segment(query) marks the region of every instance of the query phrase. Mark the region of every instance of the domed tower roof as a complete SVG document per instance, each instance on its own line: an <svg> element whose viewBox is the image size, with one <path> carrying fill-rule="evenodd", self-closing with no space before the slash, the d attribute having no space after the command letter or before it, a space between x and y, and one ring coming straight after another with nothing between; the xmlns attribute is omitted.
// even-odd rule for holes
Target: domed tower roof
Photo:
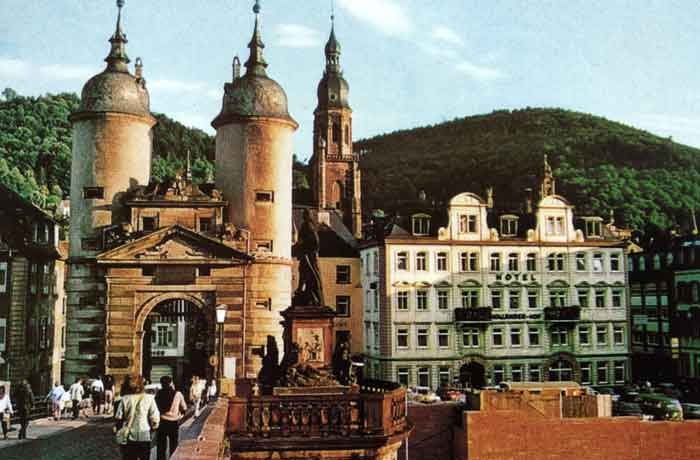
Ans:
<svg viewBox="0 0 700 460"><path fill-rule="evenodd" d="M121 14L124 0L117 0L118 14L115 32L109 40L112 49L106 59L107 65L105 70L91 78L82 88L81 101L77 114L100 112L113 112L124 113L139 116L151 116L149 95L142 77L142 66L140 58L136 60L136 77L129 72L128 65L130 61L127 55L125 46L128 41L121 27Z"/></svg>
<svg viewBox="0 0 700 460"><path fill-rule="evenodd" d="M332 25L330 35L327 43L325 47L326 63L326 67L323 77L319 83L317 91L318 101L318 106L316 110L325 110L335 108L339 108L350 109L348 100L349 90L349 85L343 76L340 64L341 46L336 37L334 31L334 17L331 15Z"/></svg>
<svg viewBox="0 0 700 460"><path fill-rule="evenodd" d="M245 117L268 117L286 120L296 125L296 123L289 114L287 96L282 87L274 80L268 77L266 70L268 65L263 56L263 50L265 46L261 39L259 15L260 9L259 1L256 0L253 10L255 14L255 23L253 35L249 44L250 56L245 64L246 74L241 77L238 69L237 58L234 59L234 74L232 83L225 83L222 110L212 123L213 128L223 125L232 118Z"/></svg>

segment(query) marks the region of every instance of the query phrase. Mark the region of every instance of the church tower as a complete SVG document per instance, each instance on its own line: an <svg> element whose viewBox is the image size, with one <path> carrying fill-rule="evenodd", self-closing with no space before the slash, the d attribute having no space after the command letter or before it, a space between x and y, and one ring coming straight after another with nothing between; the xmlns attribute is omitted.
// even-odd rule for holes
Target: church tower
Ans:
<svg viewBox="0 0 700 460"><path fill-rule="evenodd" d="M126 52L127 39L121 23L124 0L117 0L118 12L115 32L109 40L111 46L105 70L90 79L83 88L80 107L70 117L73 129L70 202L70 254L67 287L67 300L68 331L66 349L66 379L71 382L75 376L91 375L103 371L98 363L104 362L105 336L104 286L99 283L95 258L102 248L102 230L109 226L128 222L130 217L121 200L122 195L135 186L148 184L152 149L152 128L156 122L149 109L149 96L142 74L142 62L137 58L135 76L130 73L128 65L130 61Z"/></svg>
<svg viewBox="0 0 700 460"><path fill-rule="evenodd" d="M247 292L244 316L245 323L244 356L246 377L255 377L261 365L260 357L251 350L266 344L268 335L275 337L281 353L283 329L280 324L280 312L291 305L292 263L291 257L292 233L292 136L298 126L288 113L287 97L281 86L266 75L268 65L263 56L263 45L260 29L260 6L257 0L254 7L255 23L252 39L248 45L250 56L245 64L246 73L241 77L238 59L234 59L232 83L225 83L222 110L212 123L216 131L216 186L223 194L229 205L227 221L250 236L251 249L257 261L249 267L246 276Z"/></svg>
<svg viewBox="0 0 700 460"><path fill-rule="evenodd" d="M343 75L340 64L341 47L334 34L334 17L331 15L332 25L329 39L325 47L326 68L317 90L318 104L315 110L314 135L314 151L312 159L312 186L315 203L320 209L336 209L340 211L346 225L358 239L362 236L360 174L358 157L353 153L352 132L352 112L348 100L349 86Z"/></svg>

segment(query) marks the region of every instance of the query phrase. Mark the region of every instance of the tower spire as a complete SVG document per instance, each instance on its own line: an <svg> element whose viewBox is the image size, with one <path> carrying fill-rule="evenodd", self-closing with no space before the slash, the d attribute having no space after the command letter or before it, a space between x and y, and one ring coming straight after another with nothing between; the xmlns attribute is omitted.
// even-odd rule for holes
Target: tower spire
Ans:
<svg viewBox="0 0 700 460"><path fill-rule="evenodd" d="M334 22L335 18L334 9L334 3L332 0L331 5L331 32L327 43L325 47L326 61L326 72L341 73L340 62L341 46L337 40L334 31Z"/></svg>
<svg viewBox="0 0 700 460"><path fill-rule="evenodd" d="M261 39L259 21L259 14L261 9L259 0L256 0L253 9L255 16L255 23L253 35L248 46L250 50L250 56L248 60L245 64L248 73L255 75L266 76L266 69L268 65L265 60L263 54L263 50L265 46Z"/></svg>
<svg viewBox="0 0 700 460"><path fill-rule="evenodd" d="M121 72L128 72L128 64L130 61L127 55L125 46L128 41L125 34L122 30L121 22L122 10L126 0L117 0L118 13L116 27L114 35L109 40L111 47L110 53L105 60L108 64L107 67L109 70Z"/></svg>

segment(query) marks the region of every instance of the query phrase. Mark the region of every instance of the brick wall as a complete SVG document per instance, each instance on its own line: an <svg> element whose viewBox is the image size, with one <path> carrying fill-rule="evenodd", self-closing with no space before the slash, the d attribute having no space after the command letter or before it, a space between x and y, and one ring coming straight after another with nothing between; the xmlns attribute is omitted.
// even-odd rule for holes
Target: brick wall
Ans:
<svg viewBox="0 0 700 460"><path fill-rule="evenodd" d="M408 405L408 420L415 426L408 440L409 460L451 460L455 458L453 450L454 444L454 428L459 423L460 411L456 403L438 403L433 405L413 404ZM405 460L405 444L399 450L398 459Z"/></svg>

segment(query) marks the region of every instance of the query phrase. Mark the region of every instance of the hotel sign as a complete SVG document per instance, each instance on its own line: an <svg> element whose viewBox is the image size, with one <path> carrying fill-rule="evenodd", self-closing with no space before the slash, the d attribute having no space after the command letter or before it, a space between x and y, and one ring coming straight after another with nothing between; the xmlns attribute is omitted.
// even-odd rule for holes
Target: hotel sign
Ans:
<svg viewBox="0 0 700 460"><path fill-rule="evenodd" d="M496 281L504 281L509 282L514 281L526 283L524 282L535 282L537 281L534 274L530 273L518 273L509 272L505 273L496 273Z"/></svg>

